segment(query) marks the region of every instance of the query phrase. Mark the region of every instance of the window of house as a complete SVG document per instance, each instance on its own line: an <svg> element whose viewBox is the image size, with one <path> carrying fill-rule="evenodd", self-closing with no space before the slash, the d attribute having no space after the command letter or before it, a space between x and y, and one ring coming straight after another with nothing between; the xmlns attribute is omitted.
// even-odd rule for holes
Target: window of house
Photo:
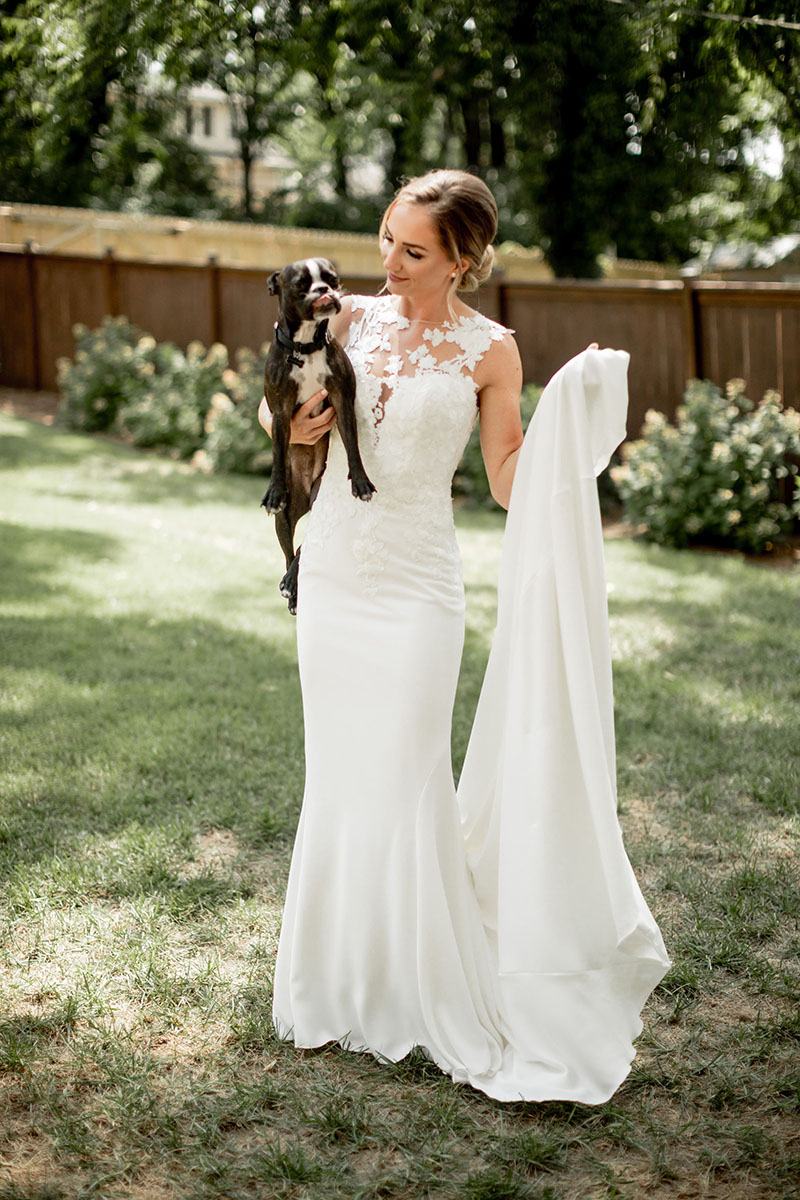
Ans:
<svg viewBox="0 0 800 1200"><path fill-rule="evenodd" d="M204 134L206 137L210 137L212 133L212 109L208 106L204 106L202 110L203 128Z"/></svg>
<svg viewBox="0 0 800 1200"><path fill-rule="evenodd" d="M192 135L194 124L194 115L192 107L188 106L185 113L186 125L186 130L187 134Z"/></svg>

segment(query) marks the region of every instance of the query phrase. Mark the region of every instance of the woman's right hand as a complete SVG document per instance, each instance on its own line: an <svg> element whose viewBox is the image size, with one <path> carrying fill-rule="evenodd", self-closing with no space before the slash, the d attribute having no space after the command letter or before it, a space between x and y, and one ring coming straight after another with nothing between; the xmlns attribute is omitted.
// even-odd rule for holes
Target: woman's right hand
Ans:
<svg viewBox="0 0 800 1200"><path fill-rule="evenodd" d="M326 396L328 391L322 389L313 395L298 408L292 418L290 429L290 443L295 444L313 445L330 431L336 419L335 409L331 405L316 416L311 415L313 411ZM259 407L259 420L262 426L271 437L272 420L265 398Z"/></svg>

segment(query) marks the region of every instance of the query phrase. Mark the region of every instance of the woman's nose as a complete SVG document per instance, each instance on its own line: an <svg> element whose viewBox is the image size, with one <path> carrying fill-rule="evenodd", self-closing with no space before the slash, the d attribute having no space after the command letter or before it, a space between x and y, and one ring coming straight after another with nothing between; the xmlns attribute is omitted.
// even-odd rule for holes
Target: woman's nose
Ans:
<svg viewBox="0 0 800 1200"><path fill-rule="evenodd" d="M391 270L397 261L396 246L392 243L384 243L383 261L386 268Z"/></svg>

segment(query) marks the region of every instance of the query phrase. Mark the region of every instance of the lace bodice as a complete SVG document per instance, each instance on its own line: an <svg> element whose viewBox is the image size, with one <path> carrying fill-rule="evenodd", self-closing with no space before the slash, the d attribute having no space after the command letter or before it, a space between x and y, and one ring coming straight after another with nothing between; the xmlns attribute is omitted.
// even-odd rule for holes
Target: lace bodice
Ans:
<svg viewBox="0 0 800 1200"><path fill-rule="evenodd" d="M404 521L406 545L425 558L438 557L443 568L457 563L452 517L451 481L478 414L475 370L492 343L510 332L479 312L439 325L409 320L396 311L393 297L354 297L347 350L356 374L356 409L359 443L364 466L378 492L368 504L351 497L344 448L336 431L332 433L327 468L311 516L305 544L308 548L325 539L345 516L358 524L353 547L367 583L375 584L387 549L384 521L393 517Z"/></svg>

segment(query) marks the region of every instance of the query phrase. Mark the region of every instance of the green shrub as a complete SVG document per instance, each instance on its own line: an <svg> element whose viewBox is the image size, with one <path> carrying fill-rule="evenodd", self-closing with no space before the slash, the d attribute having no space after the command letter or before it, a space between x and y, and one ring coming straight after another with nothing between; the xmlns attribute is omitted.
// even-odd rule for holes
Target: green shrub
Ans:
<svg viewBox="0 0 800 1200"><path fill-rule="evenodd" d="M724 394L712 382L690 381L674 427L656 410L647 411L641 438L623 445L623 463L612 471L628 518L651 541L680 547L698 541L760 552L788 533L800 511L800 479L788 460L800 452L800 414L783 406L777 393L769 390L757 406L745 396L743 380L730 380Z"/></svg>
<svg viewBox="0 0 800 1200"><path fill-rule="evenodd" d="M222 391L228 367L228 355L225 347L217 342L207 351L201 342L192 342L185 353L171 343L153 344L152 359L141 368L147 386L135 389L135 395L120 406L117 425L136 445L166 449L183 458L190 458L201 446L205 437L204 422L214 396ZM151 337L142 342L153 342Z"/></svg>
<svg viewBox="0 0 800 1200"><path fill-rule="evenodd" d="M476 423L454 478L453 485L453 495L472 503L489 506L493 505L480 447L479 423ZM537 385L529 384L523 387L521 399L521 407L523 430L526 430L536 408L543 389Z"/></svg>
<svg viewBox="0 0 800 1200"><path fill-rule="evenodd" d="M114 424L121 406L146 390L145 369L152 364L156 343L152 338L147 338L124 317L105 317L99 329L89 330L85 325L75 325L73 329L76 345L75 362L65 358L58 359L58 379L62 397L60 415L69 427L90 432L107 430Z"/></svg>
<svg viewBox="0 0 800 1200"><path fill-rule="evenodd" d="M236 369L224 372L223 380L226 391L214 395L204 421L205 441L193 460L194 464L208 471L264 474L272 468L272 443L258 422L257 414L264 388L263 365L268 347L264 345L259 359L251 350L242 349L237 352Z"/></svg>

